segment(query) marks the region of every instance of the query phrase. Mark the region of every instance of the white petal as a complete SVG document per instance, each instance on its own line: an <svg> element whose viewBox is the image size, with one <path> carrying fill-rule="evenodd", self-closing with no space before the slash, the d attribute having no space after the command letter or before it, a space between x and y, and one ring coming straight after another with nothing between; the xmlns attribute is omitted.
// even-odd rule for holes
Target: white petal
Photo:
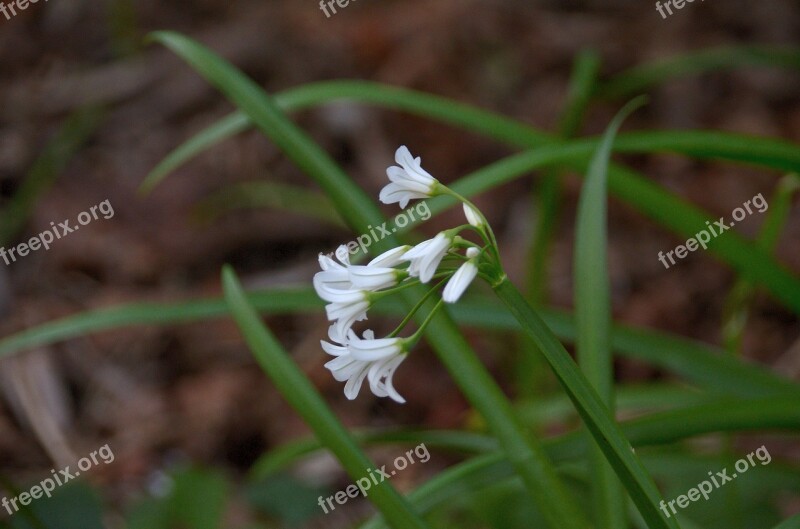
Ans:
<svg viewBox="0 0 800 529"><path fill-rule="evenodd" d="M318 257L320 268L324 271L331 269L341 268L340 264L333 260L331 256L325 255L320 253Z"/></svg>
<svg viewBox="0 0 800 529"><path fill-rule="evenodd" d="M422 283L426 283L430 281L443 258L449 249L451 242L442 232L435 237L428 251L427 255L422 258L419 271L419 278Z"/></svg>
<svg viewBox="0 0 800 529"><path fill-rule="evenodd" d="M464 202L463 208L466 218L469 224L475 227L480 227L483 223L483 222L480 216L471 206Z"/></svg>
<svg viewBox="0 0 800 529"><path fill-rule="evenodd" d="M347 338L346 334L340 334L336 324L332 324L334 325L329 326L328 335L332 342L339 344L347 345Z"/></svg>
<svg viewBox="0 0 800 529"><path fill-rule="evenodd" d="M405 146L401 146L396 152L395 157L395 161L408 173L410 178L421 183L428 184L433 184L436 180L421 167L421 158L419 157L414 158Z"/></svg>
<svg viewBox="0 0 800 529"><path fill-rule="evenodd" d="M478 269L473 261L468 261L460 266L453 276L449 280L443 292L442 299L447 303L455 303L462 295L477 275Z"/></svg>
<svg viewBox="0 0 800 529"><path fill-rule="evenodd" d="M366 300L366 296L364 291L356 289L344 289L336 288L325 282L323 277L318 274L326 274L330 272L320 272L315 275L314 286L318 296L325 301L329 302L344 303L355 303L361 301Z"/></svg>
<svg viewBox="0 0 800 529"><path fill-rule="evenodd" d="M325 271L317 272L314 276L313 283L318 292L321 287L323 286L333 290L342 290L340 291L352 290L352 285L348 271L343 268L339 269L330 269Z"/></svg>
<svg viewBox="0 0 800 529"><path fill-rule="evenodd" d="M372 361L380 360L395 355L401 352L400 338L384 338L380 339L359 339L351 340L349 344L349 350L351 355L358 360L374 362Z"/></svg>
<svg viewBox="0 0 800 529"><path fill-rule="evenodd" d="M382 203L387 204L399 203L400 208L405 209L408 203L411 199L419 199L428 198L429 194L415 191L411 191L395 183L390 183L382 189L379 195L379 199Z"/></svg>
<svg viewBox="0 0 800 529"><path fill-rule="evenodd" d="M349 400L353 400L357 397L364 379L367 375L370 365L366 362L362 369L356 374L350 377L345 386L344 391L345 395Z"/></svg>
<svg viewBox="0 0 800 529"><path fill-rule="evenodd" d="M381 254L368 263L368 266L381 267L393 267L402 262L402 257L410 248L410 246L404 245L390 250Z"/></svg>
<svg viewBox="0 0 800 529"><path fill-rule="evenodd" d="M443 234L437 234L437 236L431 239L422 242L418 244L406 252L402 257L402 261L410 261L418 258L426 254L436 238L437 237Z"/></svg>
<svg viewBox="0 0 800 529"><path fill-rule="evenodd" d="M349 269L349 278L355 288L365 290L374 291L390 287L396 285L398 281L397 270L392 268L368 266L351 266Z"/></svg>
<svg viewBox="0 0 800 529"><path fill-rule="evenodd" d="M421 282L426 283L432 278L442 259L447 252L452 242L442 231L432 239L422 242L404 254L402 258L404 260L410 261L408 272L412 277L419 277Z"/></svg>
<svg viewBox="0 0 800 529"><path fill-rule="evenodd" d="M346 356L341 356L327 362L324 367L331 371L332 375L336 381L341 382L347 381L355 375L359 374L368 363L363 362L356 360L350 355L344 355Z"/></svg>
<svg viewBox="0 0 800 529"><path fill-rule="evenodd" d="M400 167L393 166L386 169L386 173L391 183L405 190L410 191L417 192L427 196L430 192L433 178L425 179L417 177Z"/></svg>
<svg viewBox="0 0 800 529"><path fill-rule="evenodd" d="M405 358L406 354L401 354L381 362L373 364L369 371L368 376L370 387L373 393L378 396L388 396L399 403L405 403L405 399L397 392L393 386L392 379L396 370Z"/></svg>
<svg viewBox="0 0 800 529"><path fill-rule="evenodd" d="M400 165L409 165L414 163L414 159L409 150L404 144L396 149L395 156L395 162Z"/></svg>
<svg viewBox="0 0 800 529"><path fill-rule="evenodd" d="M338 336L346 336L356 321L361 321L366 319L366 312L368 308L368 302L362 305L351 307L347 309L341 308L337 308L328 312L328 319L335 322L335 329L333 332ZM327 305L325 310L327 311L331 305ZM331 317L333 312L337 317Z"/></svg>
<svg viewBox="0 0 800 529"><path fill-rule="evenodd" d="M323 350L327 353L333 356L338 357L344 355L348 355L349 351L347 347L342 345L337 345L321 340L320 343Z"/></svg>
<svg viewBox="0 0 800 529"><path fill-rule="evenodd" d="M335 252L335 255L339 260L345 267L350 265L349 257L350 253L347 245L344 244L339 246Z"/></svg>

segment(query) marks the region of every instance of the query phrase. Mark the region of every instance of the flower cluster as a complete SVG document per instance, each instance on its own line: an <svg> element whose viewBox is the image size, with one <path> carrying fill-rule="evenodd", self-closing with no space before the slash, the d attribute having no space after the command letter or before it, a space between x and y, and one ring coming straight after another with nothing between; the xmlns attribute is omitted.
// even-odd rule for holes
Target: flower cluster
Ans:
<svg viewBox="0 0 800 529"><path fill-rule="evenodd" d="M388 167L387 173L390 183L381 190L379 197L384 204L398 203L404 209L411 199L422 199L439 195L450 195L462 201L467 224L441 232L432 238L413 246L400 246L381 254L365 265L350 264L347 251L337 250L338 261L324 255L319 256L321 271L315 274L313 282L317 294L326 302L327 317L332 323L328 333L331 342L321 341L323 350L335 358L325 364L337 381L346 382L344 392L348 399L355 399L366 377L375 396L388 397L400 403L406 402L392 384L394 373L421 336L424 329L442 302L455 303L479 274L483 264L498 260L496 240L484 216L467 200L442 184L422 168L420 157L414 158L405 146L400 146L395 155L396 166ZM440 280L411 311L396 330L385 338L375 338L373 331L366 329L360 338L353 329L354 323L366 320L369 308L379 299L412 285L427 284L435 279ZM397 336L429 297L437 291L444 284L440 300L415 332L409 337ZM475 231L483 241L483 246L461 238L459 233L468 229Z"/></svg>

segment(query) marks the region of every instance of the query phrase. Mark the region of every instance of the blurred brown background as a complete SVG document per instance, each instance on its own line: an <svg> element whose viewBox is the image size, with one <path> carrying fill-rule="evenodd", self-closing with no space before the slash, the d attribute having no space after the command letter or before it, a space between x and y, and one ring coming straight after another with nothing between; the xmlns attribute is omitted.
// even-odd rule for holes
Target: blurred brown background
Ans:
<svg viewBox="0 0 800 529"><path fill-rule="evenodd" d="M800 44L800 4L793 0L694 2L664 21L651 1L355 1L328 19L313 0L276 2L50 0L33 5L12 20L0 19L0 198L7 202L36 158L71 114L88 106L102 109L99 124L38 202L17 243L108 198L116 214L1 269L4 335L75 312L139 300L177 300L218 294L220 265L231 262L252 286L310 282L317 252L328 252L354 235L305 218L274 211L242 211L203 223L192 211L197 202L231 183L265 179L312 186L270 142L252 130L225 142L180 169L146 198L135 193L146 173L178 144L233 109L228 102L170 52L141 42L148 31L167 28L188 34L223 55L272 92L318 80L346 78L366 79L427 91L509 115L546 130L555 131L575 54L589 48L601 55L603 78L640 63L709 47L738 44ZM263 450L307 431L253 363L234 327L225 320L195 325L121 330L69 341L0 363L4 401L0 406L0 471L22 478L40 476L59 461L67 463L108 441L118 461L93 475L118 498L145 487L171 461L192 460L244 471ZM655 256L681 242L613 199L610 208L610 259L616 320L718 343L722 304L735 276L707 253L698 252L666 271ZM336 104L294 116L375 199L396 146L406 144L431 173L446 183L512 152L503 146L420 118L353 104ZM653 90L650 105L629 120L626 129L711 128L800 141L800 77L795 73L756 68L685 78ZM405 423L437 428L462 426L469 416L465 401L424 347L400 369L395 382L410 403L402 408L366 395L350 404L324 369L318 342L327 328L322 316L272 318L271 325L349 425ZM779 174L729 165L702 163L674 156L626 157L648 177L716 215L725 215L758 192L769 198ZM761 294L745 337L746 355L798 376L798 320L787 310ZM526 178L477 198L500 233L509 268L521 278L520 262L529 236L534 179ZM580 179L568 178L568 199L553 254L549 288L553 305L570 306L573 217ZM794 271L800 270L800 209L794 207L778 250L779 259ZM592 106L582 134L600 133L621 102ZM510 382L507 359L473 333L469 335L501 378ZM648 367L625 362L618 367L621 379L635 380L661 376ZM754 214L736 228L752 237L764 217ZM426 234L453 223L447 214L426 224Z"/></svg>

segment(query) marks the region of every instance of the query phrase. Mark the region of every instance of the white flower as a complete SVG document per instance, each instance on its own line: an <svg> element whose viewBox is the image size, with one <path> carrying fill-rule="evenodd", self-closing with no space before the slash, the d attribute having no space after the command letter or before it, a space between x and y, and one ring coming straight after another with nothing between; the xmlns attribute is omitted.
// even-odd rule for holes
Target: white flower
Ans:
<svg viewBox="0 0 800 529"><path fill-rule="evenodd" d="M402 260L410 262L408 269L408 273L413 277L418 277L422 283L427 283L434 275L438 266L452 244L452 239L443 232L439 232L434 238L425 241L417 245L403 255Z"/></svg>
<svg viewBox="0 0 800 529"><path fill-rule="evenodd" d="M402 262L403 253L404 254L412 247L405 245L390 250L381 254L368 263L369 266L382 267L393 267Z"/></svg>
<svg viewBox="0 0 800 529"><path fill-rule="evenodd" d="M392 378L397 368L407 355L401 337L375 339L372 332L364 332L364 339L359 338L351 331L349 335L350 339L348 345L349 353L357 360L370 362L370 367L368 371L368 376L371 390L376 396L383 397L387 396L400 403L404 403L405 399L397 393L392 384Z"/></svg>
<svg viewBox="0 0 800 529"><path fill-rule="evenodd" d="M320 285L324 285L331 288L344 290L351 289L352 285L350 281L348 269L351 266L349 262L349 257L346 251L340 254L340 250L347 247L343 245L337 249L336 254L341 260L342 264L331 258L322 254L319 255L319 263L322 271L315 274L313 281L316 289Z"/></svg>
<svg viewBox="0 0 800 529"><path fill-rule="evenodd" d="M483 223L481 216L469 205L467 203L463 203L463 209L467 220L469 224L475 227L482 227Z"/></svg>
<svg viewBox="0 0 800 529"><path fill-rule="evenodd" d="M387 176L391 182L382 189L379 195L380 201L385 204L390 204L398 202L401 208L405 209L410 199L427 198L431 196L434 188L438 181L421 167L421 157L414 158L406 146L400 146L395 153L395 162L401 166L390 166L387 170Z"/></svg>
<svg viewBox="0 0 800 529"><path fill-rule="evenodd" d="M367 292L363 290L341 289L334 288L323 282L315 282L314 287L319 297L328 302L325 308L329 321L334 321L336 330L338 336L345 336L355 322L366 319L366 313L370 305Z"/></svg>
<svg viewBox="0 0 800 529"><path fill-rule="evenodd" d="M354 288L372 291L383 289L396 285L402 277L405 272L387 267L379 267L370 265L360 266L351 266L349 269L349 278Z"/></svg>
<svg viewBox="0 0 800 529"><path fill-rule="evenodd" d="M353 331L348 332L348 345L335 345L324 341L320 341L324 350L335 358L325 364L336 380L341 382L346 381L344 392L346 397L351 400L355 399L359 392L364 379L368 378L371 390L378 397L389 397L400 403L406 402L393 387L392 378L397 368L407 355L400 338L392 338L374 339L374 333L370 330L363 332L363 338L359 338ZM335 334L332 330L331 335Z"/></svg>
<svg viewBox="0 0 800 529"><path fill-rule="evenodd" d="M480 251L476 248L468 248L466 253L469 260L461 265L448 282L444 289L442 296L443 301L447 303L455 303L460 298L476 276L478 272L478 268L474 258L479 255Z"/></svg>

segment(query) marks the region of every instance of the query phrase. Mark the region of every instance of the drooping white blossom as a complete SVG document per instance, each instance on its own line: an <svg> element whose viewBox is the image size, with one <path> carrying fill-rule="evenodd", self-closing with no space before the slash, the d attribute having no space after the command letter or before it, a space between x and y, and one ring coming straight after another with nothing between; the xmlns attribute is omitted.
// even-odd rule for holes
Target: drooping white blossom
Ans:
<svg viewBox="0 0 800 529"><path fill-rule="evenodd" d="M328 319L334 323L339 336L345 336L355 322L364 320L370 304L367 291L351 289L336 289L324 283L315 281L314 286L318 296L328 303L325 308Z"/></svg>
<svg viewBox="0 0 800 529"><path fill-rule="evenodd" d="M414 158L406 146L400 146L395 153L395 161L399 166L392 166L387 169L387 173L390 183L383 188L379 195L380 201L385 204L398 203L404 210L411 199L421 199L433 196L433 191L438 181L421 167L421 157Z"/></svg>
<svg viewBox="0 0 800 529"><path fill-rule="evenodd" d="M418 277L422 283L428 283L435 273L441 261L447 253L452 244L452 240L445 232L440 232L433 238L425 241L415 246L403 255L402 259L409 262L408 273L413 277Z"/></svg>
<svg viewBox="0 0 800 529"><path fill-rule="evenodd" d="M353 331L348 332L347 345L336 345L321 340L322 349L336 358L326 363L325 367L330 370L336 380L342 382L346 381L344 392L346 397L351 400L355 399L359 392L365 378L369 380L370 388L375 395L381 397L387 396L400 403L404 403L405 399L393 388L392 378L396 370L406 355L401 338L389 338L375 339L372 330L366 330L363 334L363 338L359 338Z"/></svg>
<svg viewBox="0 0 800 529"><path fill-rule="evenodd" d="M467 248L466 256L470 259L462 264L448 281L442 294L443 301L447 303L455 303L460 298L479 272L475 258L479 255L480 251L476 248Z"/></svg>

